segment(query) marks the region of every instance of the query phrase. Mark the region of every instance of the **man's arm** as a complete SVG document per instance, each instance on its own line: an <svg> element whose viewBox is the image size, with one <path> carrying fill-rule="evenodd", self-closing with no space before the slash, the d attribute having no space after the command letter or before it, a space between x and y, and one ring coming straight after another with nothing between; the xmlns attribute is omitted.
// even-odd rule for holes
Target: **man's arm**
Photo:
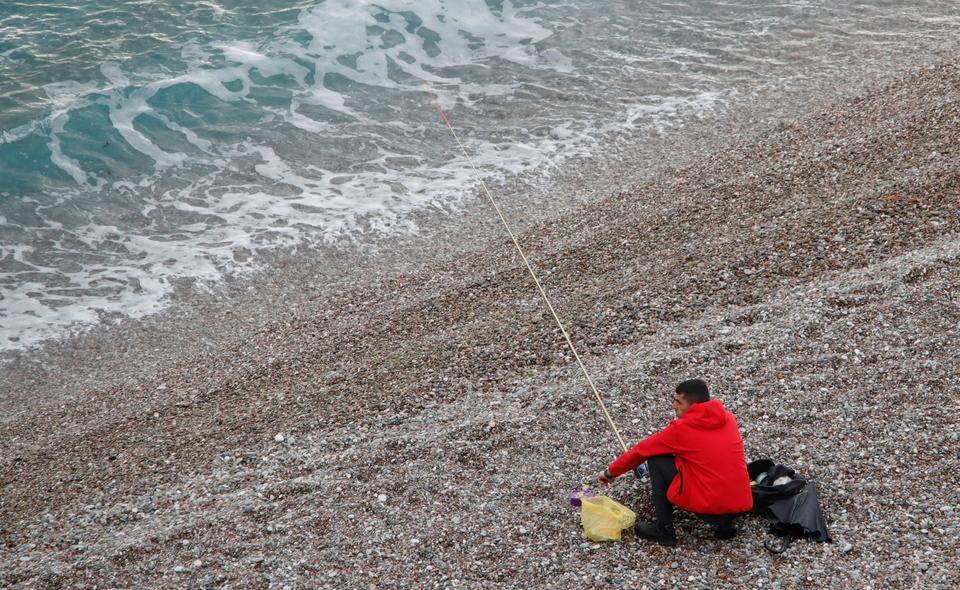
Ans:
<svg viewBox="0 0 960 590"><path fill-rule="evenodd" d="M677 447L675 441L677 427L672 420L666 428L649 436L621 455L613 462L609 466L601 476L610 476L608 483L612 483L613 479L633 469L653 456L674 453ZM603 479L598 475L598 481L604 483Z"/></svg>

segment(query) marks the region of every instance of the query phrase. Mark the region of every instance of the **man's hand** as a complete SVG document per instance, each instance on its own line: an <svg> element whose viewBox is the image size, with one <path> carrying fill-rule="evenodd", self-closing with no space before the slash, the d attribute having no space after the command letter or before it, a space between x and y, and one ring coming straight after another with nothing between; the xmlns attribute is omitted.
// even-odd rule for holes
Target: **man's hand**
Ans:
<svg viewBox="0 0 960 590"><path fill-rule="evenodd" d="M603 472L599 473L597 477L597 481L602 485L606 486L612 484L616 478L610 474L608 470L605 469Z"/></svg>

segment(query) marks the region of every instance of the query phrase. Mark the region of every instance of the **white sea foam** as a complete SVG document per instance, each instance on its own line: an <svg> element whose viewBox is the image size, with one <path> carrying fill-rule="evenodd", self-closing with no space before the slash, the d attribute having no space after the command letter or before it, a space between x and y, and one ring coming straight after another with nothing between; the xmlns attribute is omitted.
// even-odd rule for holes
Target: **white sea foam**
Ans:
<svg viewBox="0 0 960 590"><path fill-rule="evenodd" d="M227 60L243 66L242 72L245 74L254 70L260 75L267 78L280 75L288 75L294 78L301 88L307 85L305 79L309 73L308 69L284 57L273 57L263 54L254 44L247 42L235 42L233 43L218 43L212 44L212 48L220 51Z"/></svg>
<svg viewBox="0 0 960 590"><path fill-rule="evenodd" d="M13 128L9 130L0 130L0 145L19 141L31 135L40 131L45 122L44 120L35 119L26 123Z"/></svg>
<svg viewBox="0 0 960 590"><path fill-rule="evenodd" d="M64 111L60 111L50 116L51 125L50 140L48 144L51 154L51 161L72 177L77 184L82 185L86 184L88 179L87 175L78 161L63 154L61 147L60 134L64 132L64 127L68 120L68 114Z"/></svg>
<svg viewBox="0 0 960 590"><path fill-rule="evenodd" d="M220 5L219 3L211 1L205 1L201 2L198 2L198 5L205 6L211 9L217 17L221 19L225 16L235 14L235 12L227 9Z"/></svg>
<svg viewBox="0 0 960 590"><path fill-rule="evenodd" d="M679 125L689 118L701 118L709 114L713 114L725 107L737 92L733 89L724 91L705 91L689 96L660 96L654 95L642 97L637 103L629 107L621 120L606 122L598 128L601 133L620 133L639 125L656 130L656 132L662 134Z"/></svg>
<svg viewBox="0 0 960 590"><path fill-rule="evenodd" d="M110 120L113 127L132 148L150 157L159 167L179 166L187 160L188 155L178 152L168 152L159 147L148 137L135 127L135 121L141 115L152 114L153 110L147 102L158 88L153 86L148 86L144 88L134 90L130 95L114 94L110 97Z"/></svg>

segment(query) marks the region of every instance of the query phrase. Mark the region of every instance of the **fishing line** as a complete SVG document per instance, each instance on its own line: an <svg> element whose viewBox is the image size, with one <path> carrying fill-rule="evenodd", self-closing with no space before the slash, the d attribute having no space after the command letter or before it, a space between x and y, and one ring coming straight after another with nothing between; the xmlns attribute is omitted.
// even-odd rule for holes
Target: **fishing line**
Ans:
<svg viewBox="0 0 960 590"><path fill-rule="evenodd" d="M562 333L589 385L610 427L616 436L624 452L628 450L620 433L612 419L596 387L577 351L568 333L563 325L545 291L516 238L498 204L488 189L474 161L460 140L438 100L427 83L422 81L426 90L446 126L450 131L461 150L477 177L483 190L499 217L503 225L536 285L541 295Z"/></svg>

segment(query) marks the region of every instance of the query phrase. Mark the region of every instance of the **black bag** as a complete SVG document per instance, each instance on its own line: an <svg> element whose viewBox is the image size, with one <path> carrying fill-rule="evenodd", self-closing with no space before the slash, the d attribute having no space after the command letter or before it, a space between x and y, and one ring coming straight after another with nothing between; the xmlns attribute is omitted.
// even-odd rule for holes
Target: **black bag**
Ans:
<svg viewBox="0 0 960 590"><path fill-rule="evenodd" d="M818 500L815 483L797 476L794 470L768 459L750 462L747 466L751 481L760 481L751 487L754 502L752 511L762 515L771 521L769 532L782 538L780 546L776 547L765 541L764 546L773 553L783 553L795 538L808 538L822 542L831 542ZM775 486L774 481L784 476L789 477L790 481Z"/></svg>

